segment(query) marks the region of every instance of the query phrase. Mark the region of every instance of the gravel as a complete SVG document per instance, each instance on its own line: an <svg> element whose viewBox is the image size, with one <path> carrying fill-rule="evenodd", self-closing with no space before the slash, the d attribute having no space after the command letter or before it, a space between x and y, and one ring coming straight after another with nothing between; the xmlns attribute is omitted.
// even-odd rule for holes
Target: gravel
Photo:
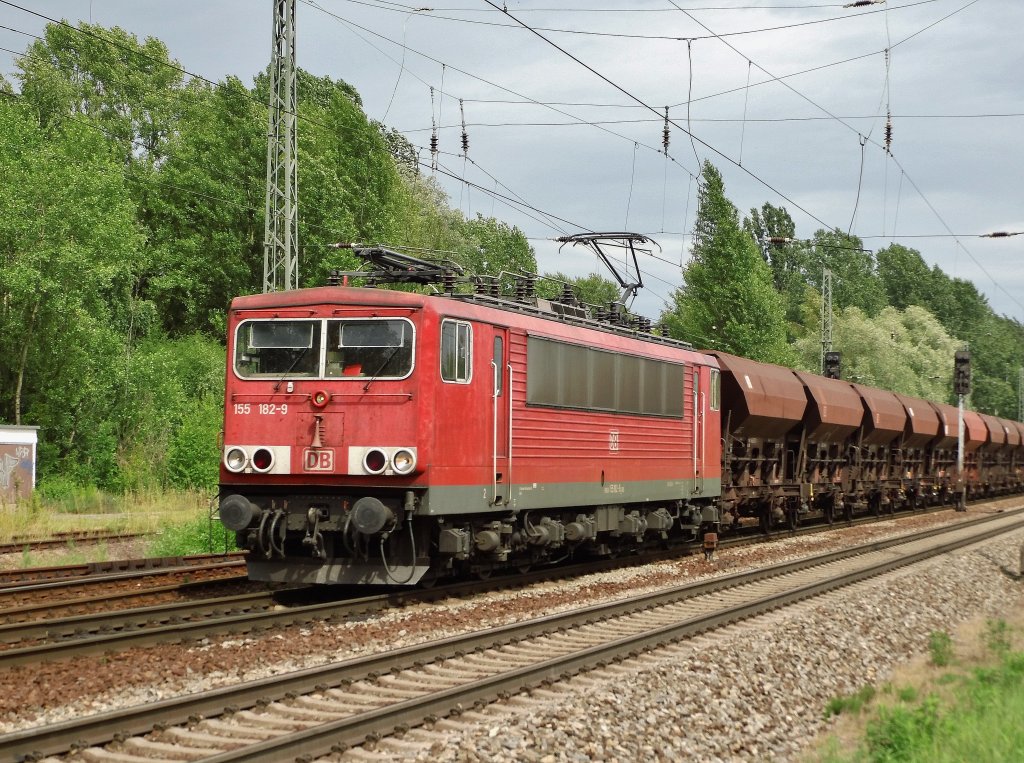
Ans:
<svg viewBox="0 0 1024 763"><path fill-rule="evenodd" d="M828 700L886 681L897 666L928 650L929 635L976 617L1007 618L1024 609L1024 584L1000 572L1000 565L1017 572L1024 532L891 574L652 653L640 660L624 663L491 706L484 711L437 724L430 733L420 733L421 748L401 754L384 744L379 751L355 750L342 758L435 761L536 761L546 763L618 760L782 761L800 758L814 738L832 725L822 717Z"/></svg>

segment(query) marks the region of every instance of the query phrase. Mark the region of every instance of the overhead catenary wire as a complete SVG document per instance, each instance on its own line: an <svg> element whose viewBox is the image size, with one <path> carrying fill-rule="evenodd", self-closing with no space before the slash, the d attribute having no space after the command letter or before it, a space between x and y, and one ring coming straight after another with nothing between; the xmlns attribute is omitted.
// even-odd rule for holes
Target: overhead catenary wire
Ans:
<svg viewBox="0 0 1024 763"><path fill-rule="evenodd" d="M409 14L415 13L426 19L484 26L515 29L516 25L480 20L438 15L439 9L384 3L371 3L364 0L344 0L349 3L384 11ZM683 41L689 39L710 39L718 35L687 36L663 34L643 34L535 26L536 31L565 35L644 40L669 41ZM885 9L873 9L853 14L847 13L832 17L723 33L721 36L735 37L776 32L828 23L847 22L866 16L885 12ZM936 2L938 0L918 0L896 7L896 10L911 8Z"/></svg>
<svg viewBox="0 0 1024 763"><path fill-rule="evenodd" d="M475 75L457 66L447 63L447 68L462 75L517 97L524 103L530 103L543 107L567 117L584 122L589 122L561 109L556 106L539 101L486 78ZM334 19L390 60L396 63L395 59L353 30L359 30L394 45L399 44L389 37L325 9L310 0L301 0L307 5ZM637 142L639 146L656 153L661 153L660 149L604 127L603 125L591 123L596 128L608 134L631 143ZM435 57L410 47L408 51L428 61L440 64L446 63ZM696 174L670 155L669 159L683 171L691 175ZM465 98L466 102L482 102L474 99Z"/></svg>
<svg viewBox="0 0 1024 763"><path fill-rule="evenodd" d="M506 12L506 14L528 29L545 42L558 50L628 97L652 112L658 114L657 110L571 53L532 29L523 22ZM754 173L747 168L738 167L745 173L776 195L790 203L793 207L799 210L825 227L833 228L822 219ZM735 160L705 141L674 121L670 120L672 125L688 134L695 141L727 161L737 166ZM489 5L499 8L492 0L483 0Z"/></svg>

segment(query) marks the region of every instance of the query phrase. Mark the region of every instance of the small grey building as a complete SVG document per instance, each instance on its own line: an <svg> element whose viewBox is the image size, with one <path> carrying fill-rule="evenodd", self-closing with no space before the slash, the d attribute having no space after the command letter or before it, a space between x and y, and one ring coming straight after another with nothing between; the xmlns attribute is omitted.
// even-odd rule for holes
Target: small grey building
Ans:
<svg viewBox="0 0 1024 763"><path fill-rule="evenodd" d="M20 499L27 498L33 491L35 486L37 442L38 426L17 426L0 424L0 505L16 503Z"/></svg>

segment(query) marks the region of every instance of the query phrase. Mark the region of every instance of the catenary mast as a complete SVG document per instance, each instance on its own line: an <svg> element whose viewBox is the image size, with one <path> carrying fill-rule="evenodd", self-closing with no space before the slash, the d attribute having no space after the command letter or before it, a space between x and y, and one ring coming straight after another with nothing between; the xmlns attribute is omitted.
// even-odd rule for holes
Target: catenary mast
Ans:
<svg viewBox="0 0 1024 763"><path fill-rule="evenodd" d="M298 288L297 168L295 30L295 0L274 0L273 47L270 69L270 88L264 250L264 293Z"/></svg>

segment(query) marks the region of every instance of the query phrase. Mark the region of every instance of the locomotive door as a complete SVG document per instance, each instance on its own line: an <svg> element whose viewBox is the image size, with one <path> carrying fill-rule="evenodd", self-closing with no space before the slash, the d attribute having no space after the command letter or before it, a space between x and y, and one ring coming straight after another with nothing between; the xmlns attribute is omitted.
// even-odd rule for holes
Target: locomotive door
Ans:
<svg viewBox="0 0 1024 763"><path fill-rule="evenodd" d="M704 395L700 388L700 369L695 367L692 373L693 390L692 394L693 412L693 457L694 479L693 494L703 494L703 471L705 427L704 404Z"/></svg>
<svg viewBox="0 0 1024 763"><path fill-rule="evenodd" d="M493 421L492 430L493 474L491 504L496 505L504 505L510 503L511 457L511 369L507 355L508 329L495 326L493 330L492 359L490 365L492 380L492 413Z"/></svg>

